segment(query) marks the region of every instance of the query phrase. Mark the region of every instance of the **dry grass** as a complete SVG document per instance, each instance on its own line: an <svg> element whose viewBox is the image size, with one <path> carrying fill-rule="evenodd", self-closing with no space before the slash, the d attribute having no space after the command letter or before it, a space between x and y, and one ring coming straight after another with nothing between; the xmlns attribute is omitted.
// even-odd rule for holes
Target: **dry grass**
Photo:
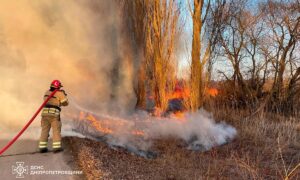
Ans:
<svg viewBox="0 0 300 180"><path fill-rule="evenodd" d="M228 109L224 109L214 112L216 119L221 119L235 126L238 130L238 136L234 141L226 145L218 147L204 153L192 151L186 149L183 142L173 139L169 139L159 140L154 143L152 150L159 152L159 156L154 159L146 159L132 154L123 149L112 149L102 142L95 142L87 139L69 138L74 150L73 151L78 163L86 174L88 179L172 179L283 179L290 174L290 179L300 179L300 168L293 170L300 161L300 134L297 125L299 126L299 118L286 118L270 114L262 114L249 118L241 118L246 116L247 112L240 111L234 112Z"/></svg>

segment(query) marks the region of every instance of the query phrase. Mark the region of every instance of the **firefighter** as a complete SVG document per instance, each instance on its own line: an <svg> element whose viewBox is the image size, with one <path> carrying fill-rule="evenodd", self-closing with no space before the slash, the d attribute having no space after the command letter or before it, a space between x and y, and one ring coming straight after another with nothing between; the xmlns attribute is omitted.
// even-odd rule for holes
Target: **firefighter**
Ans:
<svg viewBox="0 0 300 180"><path fill-rule="evenodd" d="M50 86L50 89L46 92L44 96L44 100L48 98L48 97L54 90L58 89L58 90L45 106L42 111L42 115L41 124L42 129L40 138L39 143L39 150L42 154L48 151L48 142L49 132L52 127L53 135L53 139L52 148L54 153L58 152L63 151L61 141L61 121L60 116L61 106L67 106L68 102L67 95L64 90L59 89L63 87L60 81L58 80L53 80Z"/></svg>

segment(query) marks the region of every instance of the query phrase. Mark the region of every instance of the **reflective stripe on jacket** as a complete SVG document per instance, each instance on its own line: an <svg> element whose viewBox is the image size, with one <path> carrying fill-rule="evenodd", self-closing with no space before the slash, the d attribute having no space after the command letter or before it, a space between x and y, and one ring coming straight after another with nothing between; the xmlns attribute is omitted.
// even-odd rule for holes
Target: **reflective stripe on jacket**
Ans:
<svg viewBox="0 0 300 180"><path fill-rule="evenodd" d="M52 98L50 98L50 99L45 106L42 111L42 116L53 116L58 117L60 114L60 107L62 106L66 106L68 105L68 101L67 96L63 90L60 90L56 92ZM53 91L47 90L44 96L44 100L46 100L52 92Z"/></svg>
<svg viewBox="0 0 300 180"><path fill-rule="evenodd" d="M43 108L42 112L42 116L46 115L50 115L59 116L60 115L60 111L58 109L54 108Z"/></svg>

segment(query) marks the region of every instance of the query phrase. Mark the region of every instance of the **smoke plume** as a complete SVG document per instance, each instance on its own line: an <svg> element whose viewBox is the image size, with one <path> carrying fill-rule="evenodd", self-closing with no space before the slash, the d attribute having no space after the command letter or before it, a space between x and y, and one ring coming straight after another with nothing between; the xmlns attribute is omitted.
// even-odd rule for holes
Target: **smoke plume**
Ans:
<svg viewBox="0 0 300 180"><path fill-rule="evenodd" d="M107 142L111 146L123 147L140 155L140 151L146 151L151 150L152 142L158 139L162 139L173 138L183 140L186 144L187 148L192 150L207 151L214 147L225 144L233 140L237 133L235 128L223 122L216 123L211 114L202 109L194 113L187 113L180 119L171 116L167 117L156 117L149 115L149 113L142 111L137 112L129 116L114 116L103 113L99 114L87 110L77 105L78 109L84 112L78 120L78 117L74 119L73 130L84 135L88 138Z"/></svg>
<svg viewBox="0 0 300 180"><path fill-rule="evenodd" d="M50 82L54 79L58 79L62 81L71 103L69 107L63 109L63 120L66 135L79 136L74 130L88 137L102 136L101 132L97 132L85 121L79 122L78 127L73 121L80 111L89 112L87 111L98 112L98 120L108 119L112 124L121 122L122 126L110 126L115 133L104 137L110 145L143 150L149 149L154 139L172 137L184 140L191 149L207 150L217 145L223 144L232 139L237 132L234 128L223 123L215 123L212 117L204 111L193 114L187 114L185 124L168 117L163 119L152 117L143 111L129 116L129 112L133 110L136 101L133 91L133 78L136 70L130 50L130 46L122 29L122 14L119 8L119 4L109 1L79 0L75 1L65 0L42 1L38 0L21 0L17 2L6 0L0 0L0 79L1 83L0 96L1 105L0 112L0 128L1 138L5 137L9 138L25 124L42 102L44 93L49 87ZM39 119L30 128L23 137L37 139L39 132ZM145 133L142 137L138 137L130 132L138 128ZM117 116L110 116L106 114L117 114ZM81 106L87 108L82 110Z"/></svg>
<svg viewBox="0 0 300 180"><path fill-rule="evenodd" d="M159 139L174 138L180 139L184 141L187 145L188 149L195 150L205 151L209 150L214 147L225 144L229 142L236 136L237 132L235 128L223 122L219 123L215 122L211 114L203 110L201 110L195 113L190 113L185 115L184 119L180 120L176 118L169 117L165 118L156 118L152 117L145 113L142 115L140 114L133 118L135 120L127 120L126 126L122 126L122 130L116 130L116 134L108 136L107 140L110 144L119 146L124 147L129 147L132 149L143 150L147 150L151 147L153 140ZM141 131L145 133L142 138L137 138L135 134L127 133L132 131L137 128L141 130Z"/></svg>
<svg viewBox="0 0 300 180"><path fill-rule="evenodd" d="M122 107L123 111L128 111L133 105L129 104L135 102L132 90L132 79L133 67L123 47L122 33L120 29L120 13L116 4L112 1L94 1L90 0L68 1L54 0L50 1L22 0L15 2L7 0L1 0L0 13L0 79L1 83L0 96L1 105L0 112L0 133L18 130L25 124L42 102L44 92L49 88L50 82L54 79L60 79L63 83L66 92L71 95L82 105L96 111L106 111ZM72 106L64 109L65 114L72 114ZM40 126L38 117L33 126Z"/></svg>

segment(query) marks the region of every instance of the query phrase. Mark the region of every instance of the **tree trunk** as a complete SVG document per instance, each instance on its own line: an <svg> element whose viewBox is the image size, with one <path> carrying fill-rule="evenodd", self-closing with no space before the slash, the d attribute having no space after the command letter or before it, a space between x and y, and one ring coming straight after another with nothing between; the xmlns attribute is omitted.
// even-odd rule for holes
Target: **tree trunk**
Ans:
<svg viewBox="0 0 300 180"><path fill-rule="evenodd" d="M200 40L202 24L202 21L201 16L203 4L203 0L194 0L194 8L193 15L192 20L193 18L193 31L192 50L192 54L191 75L191 83L190 81L191 87L191 95L190 93L191 109L192 111L196 111L202 104L200 101L201 96L202 92L201 88L202 80L203 67L200 62L201 41Z"/></svg>

